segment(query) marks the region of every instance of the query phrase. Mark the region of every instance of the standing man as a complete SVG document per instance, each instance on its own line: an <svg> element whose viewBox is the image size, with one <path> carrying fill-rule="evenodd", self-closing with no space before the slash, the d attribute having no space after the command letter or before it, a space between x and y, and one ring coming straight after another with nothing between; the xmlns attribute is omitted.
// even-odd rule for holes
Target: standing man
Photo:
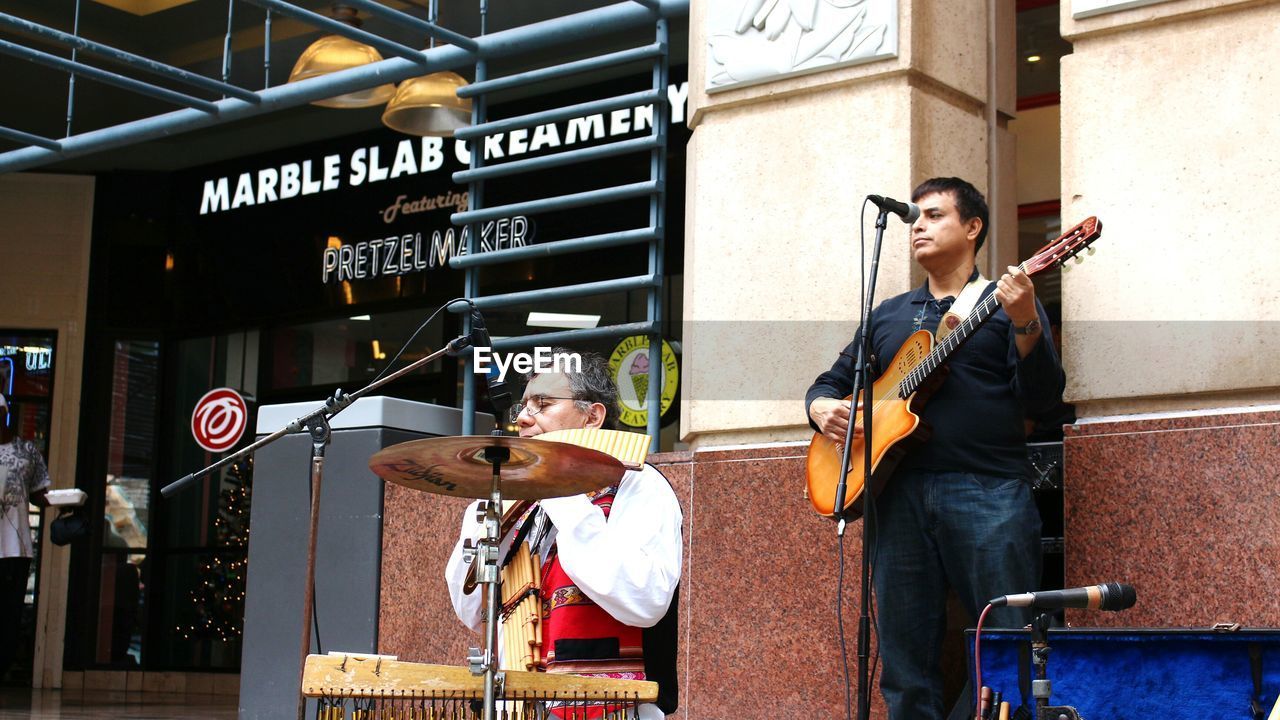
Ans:
<svg viewBox="0 0 1280 720"><path fill-rule="evenodd" d="M678 591L682 558L682 512L668 480L655 468L647 464L640 470L627 470L618 483L593 493L541 500L510 533L525 532L532 552L542 555L542 629L546 671L654 681L659 685L658 703L639 706L640 720L659 720L676 709L678 697L676 668ZM618 412L618 391L602 356L582 352L579 370L531 375L520 404L511 409L521 437L533 437L546 432L571 428L614 429ZM462 622L478 632L484 623L483 594L478 588L469 594L463 588L469 565L463 561L463 540L482 536L474 502L465 512L459 540L445 569L454 610ZM505 559L512 541L505 537L500 554ZM554 354L570 354L566 349L556 348Z"/></svg>
<svg viewBox="0 0 1280 720"><path fill-rule="evenodd" d="M45 495L50 483L45 461L34 443L18 437L11 427L8 399L0 393L0 624L0 680L4 677L16 653L20 637L21 619L33 551L28 510L28 502L43 507L47 506Z"/></svg>
<svg viewBox="0 0 1280 720"><path fill-rule="evenodd" d="M992 284L980 276L974 260L986 237L989 211L983 195L960 178L933 178L916 187L911 199L921 207L921 216L910 228L911 255L928 276L924 286L884 301L871 314L871 377L876 377L914 330L935 331L945 312L971 282L977 286L963 297L982 299L994 292L1001 308L949 359L950 374L923 408L922 417L932 428L932 437L907 453L876 500L872 542L879 650L885 664L880 685L892 720L927 720L945 717L939 656L946 624L945 602L948 587L955 589L972 622L991 597L1036 590L1040 578L1039 516L1031 496L1023 417L1050 409L1060 400L1065 379L1030 278L1013 266ZM842 444L848 426L856 343L850 343L831 368L819 376L806 394L806 409L813 428ZM1021 627L1031 620L1027 609L999 607L986 622L992 627ZM956 711L969 707L969 698L962 697Z"/></svg>

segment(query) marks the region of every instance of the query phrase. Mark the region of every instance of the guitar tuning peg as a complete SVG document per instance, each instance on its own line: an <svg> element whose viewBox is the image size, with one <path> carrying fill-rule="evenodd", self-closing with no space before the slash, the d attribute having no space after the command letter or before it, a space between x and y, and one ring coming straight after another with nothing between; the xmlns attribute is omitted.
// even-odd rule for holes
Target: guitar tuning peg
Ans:
<svg viewBox="0 0 1280 720"><path fill-rule="evenodd" d="M1062 272L1070 272L1072 268L1071 264L1063 263L1061 267Z"/></svg>
<svg viewBox="0 0 1280 720"><path fill-rule="evenodd" d="M1087 249L1087 254L1089 255L1093 255L1096 253L1096 249L1094 246L1090 245Z"/></svg>
<svg viewBox="0 0 1280 720"><path fill-rule="evenodd" d="M1083 258L1078 255L1074 256L1074 261L1077 265L1083 262Z"/></svg>

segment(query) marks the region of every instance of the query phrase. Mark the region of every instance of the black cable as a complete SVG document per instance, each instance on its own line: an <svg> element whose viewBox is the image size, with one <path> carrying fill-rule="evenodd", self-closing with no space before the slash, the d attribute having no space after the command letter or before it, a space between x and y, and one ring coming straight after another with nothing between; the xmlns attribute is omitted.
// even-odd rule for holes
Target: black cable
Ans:
<svg viewBox="0 0 1280 720"><path fill-rule="evenodd" d="M399 359L405 350L428 325L444 310L449 306L457 302L465 302L473 308L475 307L474 302L467 298L455 298L448 301L439 307L422 323L418 327L411 335L401 346L399 350L391 360L385 365L383 370L368 384L375 383L383 377Z"/></svg>
<svg viewBox="0 0 1280 720"><path fill-rule="evenodd" d="M316 650L315 654L320 655L324 654L321 640L318 616L316 585L316 579L314 574L311 579L311 600L312 626L315 636L315 646ZM318 502L318 500L312 496L312 479L309 474L307 483L308 497L309 501L308 506L310 509L312 503Z"/></svg>
<svg viewBox="0 0 1280 720"><path fill-rule="evenodd" d="M849 677L849 668L847 646L843 620L843 584L845 564L844 559L844 533L838 533L838 570L836 610L838 627L838 637L840 645L845 691L846 720L852 720L852 688Z"/></svg>

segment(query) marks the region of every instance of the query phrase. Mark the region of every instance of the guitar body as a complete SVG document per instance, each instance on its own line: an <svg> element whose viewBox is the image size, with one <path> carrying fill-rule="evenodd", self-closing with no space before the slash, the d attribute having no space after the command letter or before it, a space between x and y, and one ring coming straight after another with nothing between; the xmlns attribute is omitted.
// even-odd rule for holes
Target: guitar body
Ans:
<svg viewBox="0 0 1280 720"><path fill-rule="evenodd" d="M941 374L933 376L932 381L905 399L898 396L898 390L909 373L927 357L932 349L934 340L932 333L921 330L912 334L899 349L885 371L872 385L874 408L872 412L873 432L871 493L877 494L901 458L912 445L928 438L929 430L917 413L927 396L926 391L933 391L942 378ZM814 433L807 455L807 491L809 500L819 514L830 517L835 515L835 496L840 477L843 446L820 433ZM852 441L845 503L846 517L854 519L862 515L862 499L867 487L864 477L864 438L858 437ZM859 416L857 426L864 424Z"/></svg>

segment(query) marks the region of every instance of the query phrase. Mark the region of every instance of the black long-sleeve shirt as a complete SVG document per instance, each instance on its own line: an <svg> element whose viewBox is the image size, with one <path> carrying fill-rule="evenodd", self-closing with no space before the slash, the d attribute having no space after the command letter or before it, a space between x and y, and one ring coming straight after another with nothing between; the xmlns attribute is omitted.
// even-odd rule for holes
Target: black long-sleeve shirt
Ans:
<svg viewBox="0 0 1280 720"><path fill-rule="evenodd" d="M1010 477L1026 477L1030 471L1025 446L1024 418L1050 409L1060 402L1066 379L1048 329L1048 319L1038 300L1036 306L1044 332L1026 358L1019 358L1011 323L1003 309L998 310L948 359L949 375L919 413L932 428L932 437L910 450L899 465L898 470L918 469L946 472L965 472ZM930 294L926 285L882 302L871 315L872 376L876 378L911 334L917 330L935 331L945 310ZM852 392L852 372L858 349L851 341L829 370L819 375L806 394L805 413L815 399L825 397L844 398ZM979 303L994 291L994 282L983 291Z"/></svg>

